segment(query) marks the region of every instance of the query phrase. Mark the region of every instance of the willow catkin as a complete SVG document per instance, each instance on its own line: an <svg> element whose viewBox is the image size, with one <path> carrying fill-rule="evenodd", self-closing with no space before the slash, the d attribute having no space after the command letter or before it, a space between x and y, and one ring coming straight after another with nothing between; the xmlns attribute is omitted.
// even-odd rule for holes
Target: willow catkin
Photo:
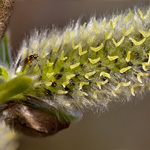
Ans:
<svg viewBox="0 0 150 150"><path fill-rule="evenodd" d="M41 32L35 31L30 37L24 41L21 47L16 61L16 65L12 67L13 73L14 76L23 75L33 76L34 81L30 89L24 95L34 97L56 108L61 108L73 114L72 110L77 109L81 110L98 108L102 109L107 107L110 101L128 101L131 97L143 92L146 88L149 89L150 61L150 7L141 10L137 8L132 11L130 9L124 13L107 18L98 18L94 17L88 22L81 25L79 20L76 24L71 24L62 31L54 29L52 31L46 30Z"/></svg>
<svg viewBox="0 0 150 150"><path fill-rule="evenodd" d="M55 29L49 30L47 29L39 31L35 30L30 37L25 39L22 44L15 62L14 62L10 68L7 68L0 66L0 97L1 107L0 120L5 122L5 124L16 131L32 136L40 136L40 137L52 135L63 129L68 128L71 122L76 119L81 117L84 110L101 111L106 109L110 103L116 101L120 102L129 101L131 97L142 93L145 91L150 89L150 80L149 82L150 73L150 7L141 9L137 8L109 17L99 18L93 17L87 22L82 24L78 20L76 24L72 23L62 30Z"/></svg>

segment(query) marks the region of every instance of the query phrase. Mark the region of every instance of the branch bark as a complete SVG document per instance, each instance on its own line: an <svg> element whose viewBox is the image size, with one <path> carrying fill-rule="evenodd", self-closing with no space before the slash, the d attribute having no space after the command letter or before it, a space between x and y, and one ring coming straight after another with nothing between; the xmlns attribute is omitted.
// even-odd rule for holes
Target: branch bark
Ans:
<svg viewBox="0 0 150 150"><path fill-rule="evenodd" d="M0 0L0 41L1 41L8 26L11 15L14 5L14 4L16 0Z"/></svg>

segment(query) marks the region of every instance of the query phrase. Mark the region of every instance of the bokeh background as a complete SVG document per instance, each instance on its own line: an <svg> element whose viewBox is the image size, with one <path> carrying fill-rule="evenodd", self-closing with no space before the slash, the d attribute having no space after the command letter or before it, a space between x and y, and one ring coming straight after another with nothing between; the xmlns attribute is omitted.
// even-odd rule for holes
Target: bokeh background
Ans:
<svg viewBox="0 0 150 150"><path fill-rule="evenodd" d="M127 103L123 104L117 104L115 103L109 107L109 110L107 110L103 113L99 114L95 114L91 112L85 113L83 119L78 122L74 123L66 130L64 130L53 136L45 138L34 138L23 136L20 140L20 146L18 150L150 150L150 92L139 97L133 97L131 101ZM123 11L128 8L132 8L135 6L141 6L139 7L150 5L149 1L133 0L135 1L124 0L120 0L116 1L112 0L108 1L94 0L18 0L15 6L14 12L9 25L9 30L11 34L11 44L13 52L14 57L15 57L19 48L20 44L24 37L28 35L35 28L39 29L44 27L50 28L54 25L60 28L64 27L72 20L76 20L81 17L83 21L89 20L90 16L95 14L100 17L107 16L115 12L119 12Z"/></svg>

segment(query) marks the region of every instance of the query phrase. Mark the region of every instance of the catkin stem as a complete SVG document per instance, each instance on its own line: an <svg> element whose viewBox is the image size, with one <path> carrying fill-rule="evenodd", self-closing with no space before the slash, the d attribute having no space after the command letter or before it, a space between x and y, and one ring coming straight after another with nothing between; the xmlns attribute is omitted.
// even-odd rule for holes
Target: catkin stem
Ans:
<svg viewBox="0 0 150 150"><path fill-rule="evenodd" d="M14 5L14 4L16 0L0 0L0 42L3 37L9 23L9 22L11 15Z"/></svg>

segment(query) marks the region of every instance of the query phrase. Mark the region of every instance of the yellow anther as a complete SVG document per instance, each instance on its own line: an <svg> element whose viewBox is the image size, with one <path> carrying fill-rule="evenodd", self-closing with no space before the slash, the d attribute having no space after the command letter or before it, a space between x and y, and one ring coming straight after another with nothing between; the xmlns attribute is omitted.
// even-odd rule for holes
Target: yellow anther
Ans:
<svg viewBox="0 0 150 150"><path fill-rule="evenodd" d="M123 73L127 71L133 67L130 66L120 69L120 73Z"/></svg>
<svg viewBox="0 0 150 150"><path fill-rule="evenodd" d="M94 71L92 72L90 72L85 74L85 78L90 79L88 78L92 76L97 72Z"/></svg>
<svg viewBox="0 0 150 150"><path fill-rule="evenodd" d="M63 82L62 85L64 88L69 84L69 81L65 81L67 82Z"/></svg>
<svg viewBox="0 0 150 150"><path fill-rule="evenodd" d="M95 36L91 37L90 36L87 40L88 45L91 45L93 43Z"/></svg>
<svg viewBox="0 0 150 150"><path fill-rule="evenodd" d="M99 30L99 26L97 22L95 16L93 22L94 20L94 25L93 23L95 33L98 34L101 32L102 28L100 29Z"/></svg>
<svg viewBox="0 0 150 150"><path fill-rule="evenodd" d="M89 85L89 82L80 82L79 89L80 91L84 85Z"/></svg>
<svg viewBox="0 0 150 150"><path fill-rule="evenodd" d="M46 75L49 79L50 78L54 75L54 72L50 73L46 73Z"/></svg>
<svg viewBox="0 0 150 150"><path fill-rule="evenodd" d="M51 67L54 63L52 62L50 63L47 59L47 66Z"/></svg>
<svg viewBox="0 0 150 150"><path fill-rule="evenodd" d="M130 57L131 51L128 51L127 56L125 60L128 62L130 61Z"/></svg>
<svg viewBox="0 0 150 150"><path fill-rule="evenodd" d="M110 39L113 33L113 29L108 35L107 30L105 33L105 38L106 40Z"/></svg>
<svg viewBox="0 0 150 150"><path fill-rule="evenodd" d="M139 9L138 8L138 12L141 18L142 21L144 18L142 11Z"/></svg>
<svg viewBox="0 0 150 150"><path fill-rule="evenodd" d="M133 26L127 31L124 30L123 32L124 36L128 36L133 30L135 28Z"/></svg>
<svg viewBox="0 0 150 150"><path fill-rule="evenodd" d="M106 24L106 18L104 16L103 23L104 27Z"/></svg>
<svg viewBox="0 0 150 150"><path fill-rule="evenodd" d="M142 63L142 67L144 71L147 71L146 67L148 63L144 63L146 62Z"/></svg>
<svg viewBox="0 0 150 150"><path fill-rule="evenodd" d="M62 51L61 56L60 60L61 59L63 61L64 61L68 58L66 57L64 57L64 51Z"/></svg>
<svg viewBox="0 0 150 150"><path fill-rule="evenodd" d="M75 74L69 74L71 75L67 75L66 78L68 80L69 80L74 77L75 77Z"/></svg>
<svg viewBox="0 0 150 150"><path fill-rule="evenodd" d="M101 85L106 85L104 84L108 83L108 80L104 80L106 81L98 82L97 83L97 87L98 85L99 89L101 89Z"/></svg>
<svg viewBox="0 0 150 150"><path fill-rule="evenodd" d="M94 25L94 30L96 34L99 34L102 30L102 28L98 30L97 29Z"/></svg>
<svg viewBox="0 0 150 150"><path fill-rule="evenodd" d="M79 48L80 43L76 45L74 43L74 39L72 42L72 47L74 51L76 49Z"/></svg>
<svg viewBox="0 0 150 150"><path fill-rule="evenodd" d="M53 43L52 47L54 52L57 52L59 48L59 45L55 46Z"/></svg>
<svg viewBox="0 0 150 150"><path fill-rule="evenodd" d="M105 72L101 72L100 75L101 76L108 77L106 78L111 78L110 74Z"/></svg>
<svg viewBox="0 0 150 150"><path fill-rule="evenodd" d="M71 38L70 31L68 29L64 34L64 42L65 44L69 43Z"/></svg>
<svg viewBox="0 0 150 150"><path fill-rule="evenodd" d="M83 93L83 95L87 96L89 95L85 92L81 92Z"/></svg>
<svg viewBox="0 0 150 150"><path fill-rule="evenodd" d="M115 92L114 91L110 92L114 95L113 96L117 97L115 96L117 96Z"/></svg>
<svg viewBox="0 0 150 150"><path fill-rule="evenodd" d="M120 16L116 17L113 21L111 19L110 24L110 28L113 30L115 27L117 22L120 18Z"/></svg>
<svg viewBox="0 0 150 150"><path fill-rule="evenodd" d="M112 21L110 21L110 26L112 30L115 28L116 24L120 18L120 15L117 17Z"/></svg>
<svg viewBox="0 0 150 150"><path fill-rule="evenodd" d="M150 36L150 29L149 32L144 32L143 30L139 30L140 33L146 38Z"/></svg>
<svg viewBox="0 0 150 150"><path fill-rule="evenodd" d="M140 84L136 84L132 86L131 89L131 93L134 97L135 95L134 90L136 87L143 86Z"/></svg>
<svg viewBox="0 0 150 150"><path fill-rule="evenodd" d="M148 59L148 63L150 63L150 51L148 54L149 58Z"/></svg>
<svg viewBox="0 0 150 150"><path fill-rule="evenodd" d="M84 23L84 24L80 26L81 39L84 39L88 36L83 32L85 31L86 23Z"/></svg>
<svg viewBox="0 0 150 150"><path fill-rule="evenodd" d="M110 21L110 28L113 29L114 29L115 26L114 25L112 21Z"/></svg>
<svg viewBox="0 0 150 150"><path fill-rule="evenodd" d="M122 82L118 84L115 90L117 90L122 86L126 87L129 86L131 82L129 81L130 82L124 83Z"/></svg>
<svg viewBox="0 0 150 150"><path fill-rule="evenodd" d="M130 37L129 40L130 40L137 46L143 44L145 42L146 38L141 39L143 40L137 41L134 39Z"/></svg>
<svg viewBox="0 0 150 150"><path fill-rule="evenodd" d="M124 20L125 23L127 23L130 18L131 14L131 10L129 10L129 12L126 16Z"/></svg>
<svg viewBox="0 0 150 150"><path fill-rule="evenodd" d="M147 71L146 66L150 66L150 63L144 62L143 64L142 62L142 67L144 71Z"/></svg>
<svg viewBox="0 0 150 150"><path fill-rule="evenodd" d="M137 74L137 78L140 83L142 83L141 76L148 76L150 74L148 73L135 73Z"/></svg>
<svg viewBox="0 0 150 150"><path fill-rule="evenodd" d="M69 91L58 90L58 92L56 93L61 94L67 94L68 92Z"/></svg>
<svg viewBox="0 0 150 150"><path fill-rule="evenodd" d="M113 42L116 47L120 46L123 42L124 40L124 36L119 40L121 41L117 42L113 39L115 38L112 39Z"/></svg>
<svg viewBox="0 0 150 150"><path fill-rule="evenodd" d="M44 58L50 53L47 53L43 55L42 58Z"/></svg>
<svg viewBox="0 0 150 150"><path fill-rule="evenodd" d="M87 96L89 95L85 92L81 91L77 91L77 94L80 96Z"/></svg>
<svg viewBox="0 0 150 150"><path fill-rule="evenodd" d="M95 59L93 59L89 58L90 63L94 64L100 61L100 57L99 57Z"/></svg>
<svg viewBox="0 0 150 150"><path fill-rule="evenodd" d="M82 47L80 43L79 48L79 55L81 56L87 53L87 51L82 51Z"/></svg>
<svg viewBox="0 0 150 150"><path fill-rule="evenodd" d="M137 78L140 83L142 83L141 77L138 73L137 75Z"/></svg>
<svg viewBox="0 0 150 150"><path fill-rule="evenodd" d="M104 44L102 42L101 45L97 47L90 47L92 51L93 50L94 52L98 52L99 51L103 48Z"/></svg>
<svg viewBox="0 0 150 150"><path fill-rule="evenodd" d="M73 69L79 66L80 65L80 61L79 63L74 64L69 67L72 69Z"/></svg>
<svg viewBox="0 0 150 150"><path fill-rule="evenodd" d="M110 61L112 61L118 58L118 56L108 56L110 55L107 56Z"/></svg>
<svg viewBox="0 0 150 150"><path fill-rule="evenodd" d="M94 90L93 97L97 99L97 92L95 91Z"/></svg>
<svg viewBox="0 0 150 150"><path fill-rule="evenodd" d="M149 18L150 12L149 10L146 15L145 14L144 18L145 20L148 16Z"/></svg>

